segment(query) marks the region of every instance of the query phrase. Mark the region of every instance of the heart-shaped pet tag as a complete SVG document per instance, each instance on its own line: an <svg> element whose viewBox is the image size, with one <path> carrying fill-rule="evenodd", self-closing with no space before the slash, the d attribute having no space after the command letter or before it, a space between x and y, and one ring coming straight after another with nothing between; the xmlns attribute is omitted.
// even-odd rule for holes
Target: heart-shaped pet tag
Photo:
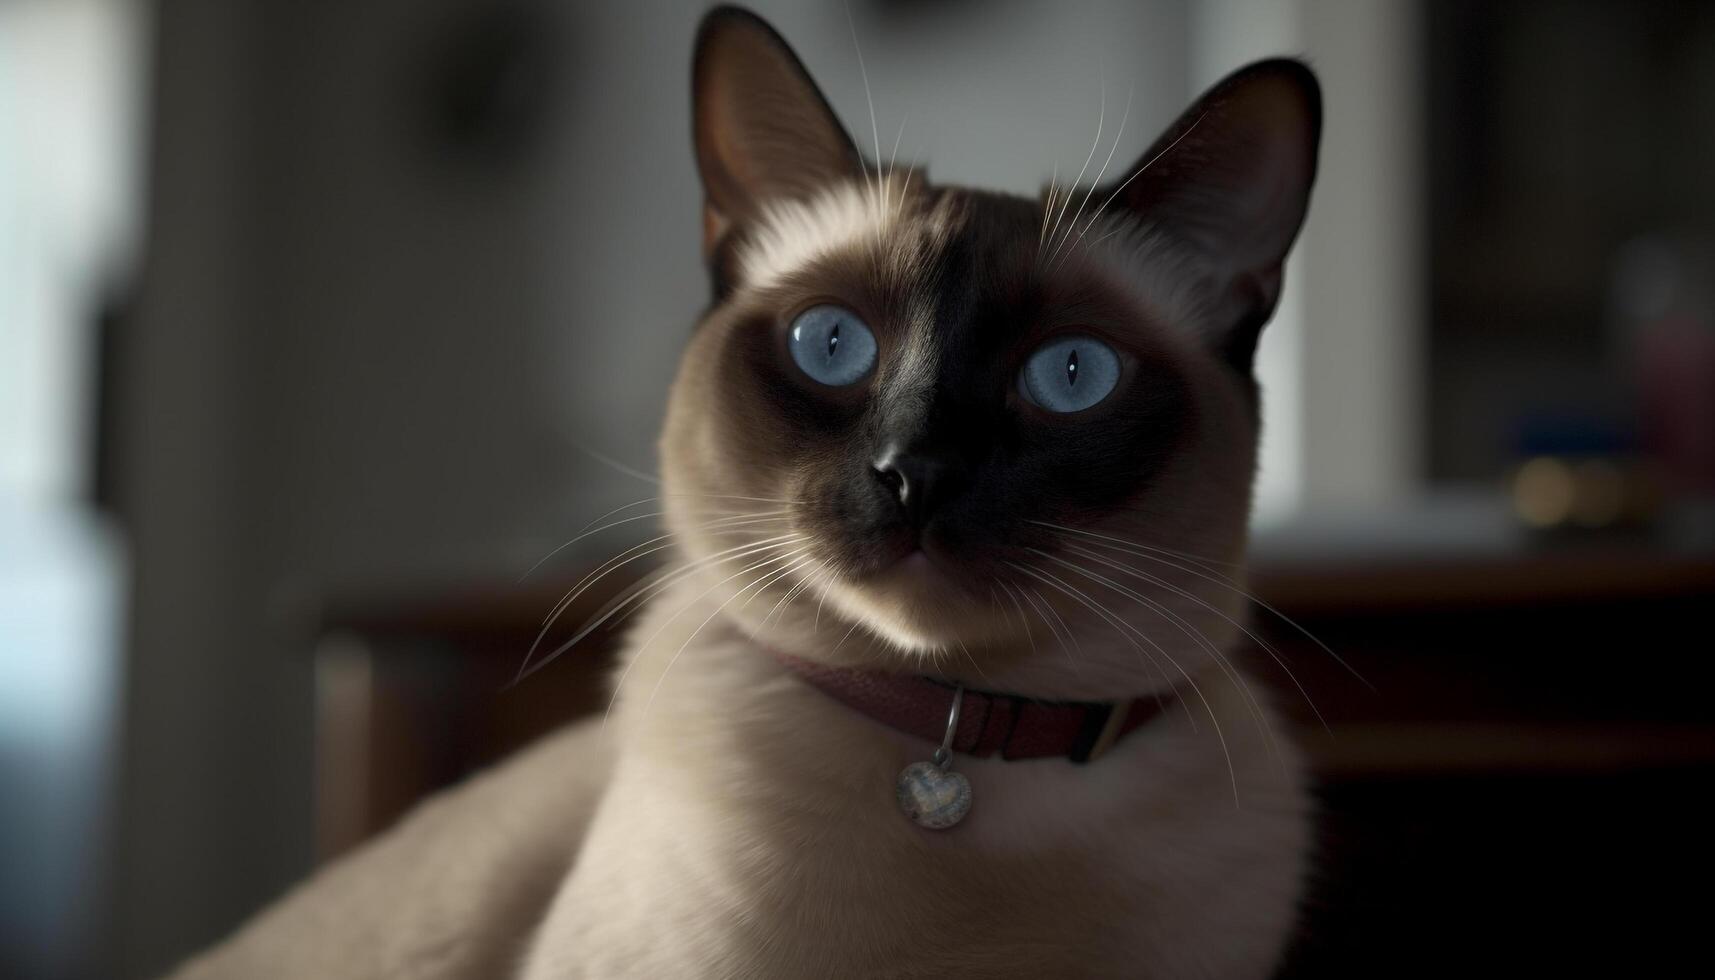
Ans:
<svg viewBox="0 0 1715 980"><path fill-rule="evenodd" d="M972 801L971 786L964 775L927 761L908 765L899 775L897 782L897 800L902 811L920 826L931 829L947 829L960 822L969 811Z"/></svg>

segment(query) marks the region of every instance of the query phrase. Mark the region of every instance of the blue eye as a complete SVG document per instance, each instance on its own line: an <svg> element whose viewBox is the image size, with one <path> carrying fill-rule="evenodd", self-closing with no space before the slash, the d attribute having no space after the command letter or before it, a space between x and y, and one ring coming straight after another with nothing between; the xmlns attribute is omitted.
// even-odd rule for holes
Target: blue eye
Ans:
<svg viewBox="0 0 1715 980"><path fill-rule="evenodd" d="M1118 355L1104 343L1088 337L1070 337L1050 341L1030 355L1020 374L1020 390L1029 401L1047 410L1060 413L1078 412L1100 402L1117 386L1121 367Z"/></svg>
<svg viewBox="0 0 1715 980"><path fill-rule="evenodd" d="M868 374L876 361L877 347L873 334L853 312L837 306L824 305L814 307L800 314L791 326L789 344L791 355L798 366L813 380L828 386L845 386L855 383Z"/></svg>

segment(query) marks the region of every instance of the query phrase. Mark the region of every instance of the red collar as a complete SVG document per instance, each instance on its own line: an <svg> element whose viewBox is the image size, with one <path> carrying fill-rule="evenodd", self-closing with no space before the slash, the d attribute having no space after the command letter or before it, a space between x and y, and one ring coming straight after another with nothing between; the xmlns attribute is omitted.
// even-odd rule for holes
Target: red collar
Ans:
<svg viewBox="0 0 1715 980"><path fill-rule="evenodd" d="M1064 757L1077 764L1095 760L1119 739L1160 715L1166 699L1134 699L1118 702L1050 702L1014 695L978 691L964 688L953 751L980 757L998 754L1005 760ZM866 671L824 665L774 651L775 657L795 674L830 697L880 723L938 745L945 734L955 686L926 676Z"/></svg>

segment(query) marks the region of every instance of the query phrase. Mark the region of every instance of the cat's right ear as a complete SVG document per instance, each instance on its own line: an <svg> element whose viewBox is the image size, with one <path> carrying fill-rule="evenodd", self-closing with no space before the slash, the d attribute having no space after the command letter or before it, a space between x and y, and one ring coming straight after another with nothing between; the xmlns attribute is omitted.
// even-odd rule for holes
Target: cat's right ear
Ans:
<svg viewBox="0 0 1715 980"><path fill-rule="evenodd" d="M1317 165L1322 111L1319 82L1303 62L1273 58L1241 68L1214 86L1149 148L1111 196L1149 225L1171 236L1199 256L1209 277L1212 341L1236 364L1249 368L1260 328L1272 315L1282 290L1285 258L1304 220Z"/></svg>
<svg viewBox="0 0 1715 980"><path fill-rule="evenodd" d="M787 43L765 22L745 9L717 7L704 18L697 34L693 66L693 119L695 150L704 190L703 239L705 255L712 255L716 245L733 225L754 215L765 200L808 197L833 181L863 175L863 163L854 143Z"/></svg>

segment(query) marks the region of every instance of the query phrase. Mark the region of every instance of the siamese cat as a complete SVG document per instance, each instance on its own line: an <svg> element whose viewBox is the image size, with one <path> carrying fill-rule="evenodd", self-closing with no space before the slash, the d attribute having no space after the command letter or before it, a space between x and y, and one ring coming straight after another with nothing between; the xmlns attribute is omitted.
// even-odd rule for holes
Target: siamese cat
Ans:
<svg viewBox="0 0 1715 980"><path fill-rule="evenodd" d="M682 357L660 444L662 498L675 558L640 593L610 711L433 800L378 840L317 876L180 974L185 977L1166 977L1267 977L1289 941L1307 869L1311 814L1299 760L1264 692L1233 656L1245 634L1242 594L1225 571L1242 558L1256 457L1259 395L1251 355L1281 292L1284 260L1304 217L1317 159L1321 96L1311 71L1290 59L1254 63L1214 86L1118 177L1026 198L931 182L925 171L866 160L785 42L755 15L723 7L703 21L693 59L694 148L705 193L701 230L713 296Z"/></svg>

